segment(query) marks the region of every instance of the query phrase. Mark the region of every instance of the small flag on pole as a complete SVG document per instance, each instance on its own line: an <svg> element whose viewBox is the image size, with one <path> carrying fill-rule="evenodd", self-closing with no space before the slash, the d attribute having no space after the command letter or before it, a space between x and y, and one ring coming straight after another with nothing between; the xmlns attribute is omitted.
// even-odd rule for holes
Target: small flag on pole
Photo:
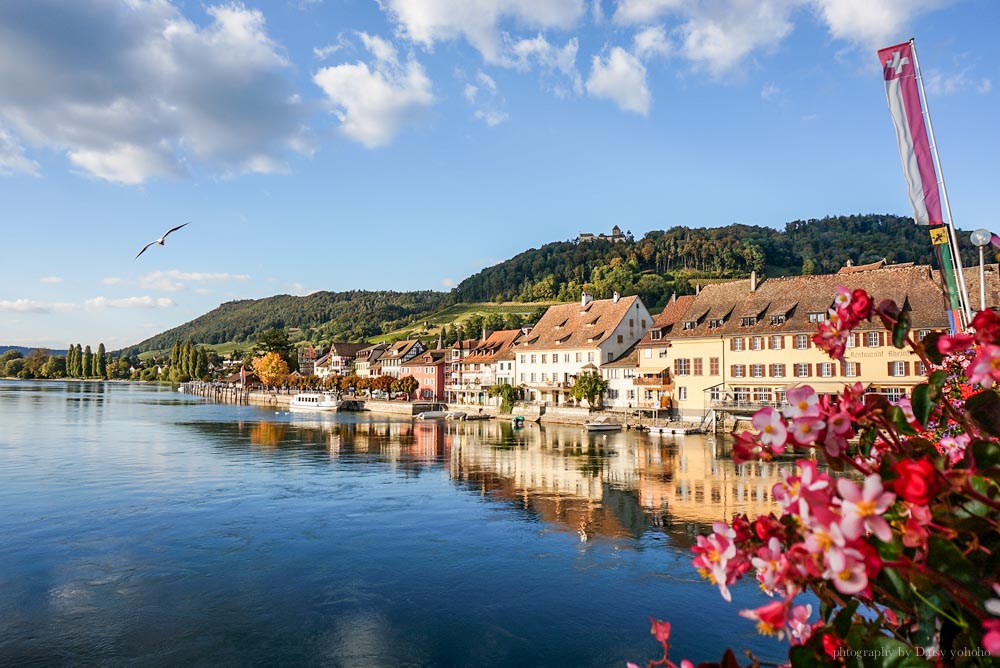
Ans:
<svg viewBox="0 0 1000 668"><path fill-rule="evenodd" d="M878 54L883 69L888 103L895 129L910 201L913 209L915 222L922 225L938 225L944 223L936 172L924 119L915 68L915 59L910 41L879 50Z"/></svg>
<svg viewBox="0 0 1000 668"><path fill-rule="evenodd" d="M246 376L245 365L241 365L240 374L241 385L245 385L246 383Z"/></svg>

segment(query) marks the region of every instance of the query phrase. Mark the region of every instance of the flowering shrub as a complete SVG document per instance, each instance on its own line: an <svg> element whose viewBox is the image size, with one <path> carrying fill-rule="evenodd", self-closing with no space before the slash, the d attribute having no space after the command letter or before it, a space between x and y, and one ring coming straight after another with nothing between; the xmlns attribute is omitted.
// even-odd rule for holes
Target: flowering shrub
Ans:
<svg viewBox="0 0 1000 668"><path fill-rule="evenodd" d="M896 348L910 347L930 369L927 381L915 387L910 398L895 403L880 395L866 394L859 383L846 386L840 395L820 395L807 386L788 391L785 409L764 408L754 415L751 430L734 435L733 458L738 462L802 454L794 471L786 470L772 492L781 513L753 518L737 514L730 523L716 522L710 535L697 537L692 564L730 601L729 586L750 573L773 602L738 614L756 621L759 632L788 640L791 666L862 665L990 665L1000 653L1000 443L1000 345L1000 317L988 310L978 313L972 323L975 334L931 334L919 342L911 337L908 313L888 299L876 307L865 291L839 288L828 318L811 339L835 359L843 361L848 335L862 321L877 316L889 331ZM648 664L677 667L669 658L669 623L654 621L653 632L663 647L663 657ZM804 592L812 593L818 609L795 601ZM732 652L727 651L718 666L739 666ZM823 457L832 475L818 468L816 457Z"/></svg>

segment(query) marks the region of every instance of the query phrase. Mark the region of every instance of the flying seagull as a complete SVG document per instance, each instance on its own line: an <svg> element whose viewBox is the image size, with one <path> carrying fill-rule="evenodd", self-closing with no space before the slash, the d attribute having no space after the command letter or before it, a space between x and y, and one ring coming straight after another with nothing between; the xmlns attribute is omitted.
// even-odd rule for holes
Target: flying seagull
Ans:
<svg viewBox="0 0 1000 668"><path fill-rule="evenodd" d="M162 237L145 245L137 255L135 259L142 255L148 248L156 244L163 246L167 237L167 236L191 223L188 222L168 230Z"/></svg>

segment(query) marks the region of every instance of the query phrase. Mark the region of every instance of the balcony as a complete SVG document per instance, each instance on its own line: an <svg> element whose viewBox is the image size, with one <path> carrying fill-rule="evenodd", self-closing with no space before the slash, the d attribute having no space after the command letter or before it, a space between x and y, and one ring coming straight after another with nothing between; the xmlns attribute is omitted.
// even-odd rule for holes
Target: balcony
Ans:
<svg viewBox="0 0 1000 668"><path fill-rule="evenodd" d="M529 388L548 389L566 389L572 386L572 383L570 383L559 381L529 381L524 384Z"/></svg>
<svg viewBox="0 0 1000 668"><path fill-rule="evenodd" d="M756 411L765 407L771 407L780 409L788 404L784 401L755 400L749 399L726 399L710 400L709 407L715 409Z"/></svg>
<svg viewBox="0 0 1000 668"><path fill-rule="evenodd" d="M668 388L672 386L672 382L669 374L663 374L640 376L633 378L633 385L638 386L649 387Z"/></svg>

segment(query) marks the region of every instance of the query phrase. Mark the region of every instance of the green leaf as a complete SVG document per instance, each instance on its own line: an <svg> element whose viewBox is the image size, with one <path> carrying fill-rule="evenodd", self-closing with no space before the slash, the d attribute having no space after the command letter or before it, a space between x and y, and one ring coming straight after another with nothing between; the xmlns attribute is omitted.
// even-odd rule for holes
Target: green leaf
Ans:
<svg viewBox="0 0 1000 668"><path fill-rule="evenodd" d="M849 633L854 614L860 602L853 600L838 612L833 621L833 627L836 633L840 637L845 637Z"/></svg>
<svg viewBox="0 0 1000 668"><path fill-rule="evenodd" d="M899 406L891 406L888 410L888 416L900 433L911 436L916 435L916 431L909 423L904 411Z"/></svg>
<svg viewBox="0 0 1000 668"><path fill-rule="evenodd" d="M828 661L822 657L812 648L802 645L798 645L789 649L789 660L793 668L824 668L828 665Z"/></svg>
<svg viewBox="0 0 1000 668"><path fill-rule="evenodd" d="M975 584L979 578L976 570L957 546L952 542L941 536L933 535L929 540L927 563L932 564L937 572L945 574L959 582L970 584Z"/></svg>
<svg viewBox="0 0 1000 668"><path fill-rule="evenodd" d="M947 380L947 372L940 370L932 372L928 378L929 383L934 390L934 396L939 397L944 386Z"/></svg>
<svg viewBox="0 0 1000 668"><path fill-rule="evenodd" d="M928 383L923 383L914 388L911 398L912 409L916 419L922 426L926 425L934 407L935 403L931 398L931 388Z"/></svg>
<svg viewBox="0 0 1000 668"><path fill-rule="evenodd" d="M910 329L910 321L909 312L905 310L901 310L898 316L897 322L893 328L893 345L898 349L905 348L907 335Z"/></svg>
<svg viewBox="0 0 1000 668"><path fill-rule="evenodd" d="M993 468L1000 467L1000 445L991 441L977 441L972 444L972 452L974 457L976 468L981 471L987 470Z"/></svg>
<svg viewBox="0 0 1000 668"><path fill-rule="evenodd" d="M909 603L912 597L912 595L909 581L902 577L895 568L884 568L881 574L891 584L892 593L904 603Z"/></svg>
<svg viewBox="0 0 1000 668"><path fill-rule="evenodd" d="M940 365L944 359L944 355L938 351L938 340L946 334L941 331L932 331L923 338L923 345L925 354L930 361L936 365Z"/></svg>
<svg viewBox="0 0 1000 668"><path fill-rule="evenodd" d="M1000 396L993 389L980 392L968 398L965 405L968 413L983 430L994 436L1000 437Z"/></svg>

